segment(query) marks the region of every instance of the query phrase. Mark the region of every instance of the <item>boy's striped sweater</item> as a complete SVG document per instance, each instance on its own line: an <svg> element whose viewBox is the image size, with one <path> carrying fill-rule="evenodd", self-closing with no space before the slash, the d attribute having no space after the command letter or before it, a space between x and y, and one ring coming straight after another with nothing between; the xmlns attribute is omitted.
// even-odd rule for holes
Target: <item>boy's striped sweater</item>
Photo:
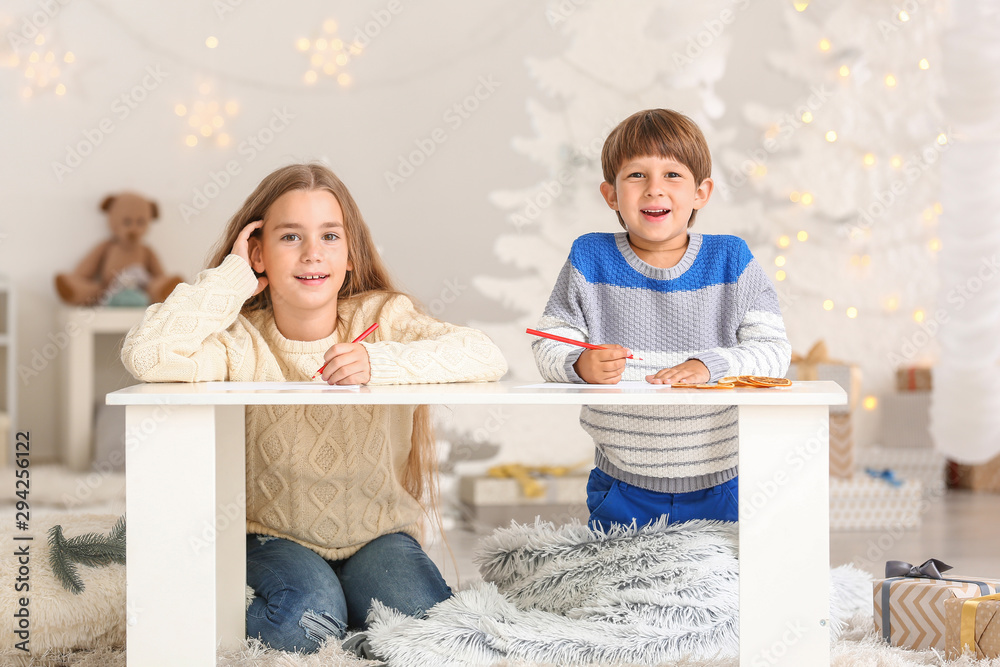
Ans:
<svg viewBox="0 0 1000 667"><path fill-rule="evenodd" d="M627 361L622 380L637 380L693 358L704 362L714 381L728 375L784 376L791 354L775 289L743 240L733 236L690 234L687 250L677 265L663 270L645 263L632 250L626 234L591 233L576 239L537 328L546 332L599 344L619 344L630 349L637 359ZM618 480L654 491L677 493L709 488L737 476L737 407L663 406L583 406L580 422L596 443L595 465ZM583 382L573 367L584 349L539 337L532 344L537 365L546 381Z"/></svg>

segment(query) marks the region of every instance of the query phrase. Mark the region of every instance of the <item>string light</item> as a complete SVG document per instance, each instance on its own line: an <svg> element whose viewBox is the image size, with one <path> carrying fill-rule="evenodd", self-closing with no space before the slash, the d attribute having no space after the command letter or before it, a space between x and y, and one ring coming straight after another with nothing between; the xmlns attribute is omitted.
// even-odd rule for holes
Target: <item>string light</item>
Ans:
<svg viewBox="0 0 1000 667"><path fill-rule="evenodd" d="M893 295L888 297L885 301L884 307L887 312L894 312L898 309L899 305L899 300L897 296Z"/></svg>
<svg viewBox="0 0 1000 667"><path fill-rule="evenodd" d="M834 307L834 302L828 299L823 302L822 306L824 310L828 311L832 311Z"/></svg>
<svg viewBox="0 0 1000 667"><path fill-rule="evenodd" d="M832 45L828 39L825 38L820 40L819 44L819 48L821 51L826 52L830 50Z"/></svg>
<svg viewBox="0 0 1000 667"><path fill-rule="evenodd" d="M802 194L801 198L801 202L804 206L808 206L812 204L814 200L812 194L807 192Z"/></svg>
<svg viewBox="0 0 1000 667"><path fill-rule="evenodd" d="M790 237L786 235L782 235L777 241L777 245L781 248L787 248L791 242Z"/></svg>
<svg viewBox="0 0 1000 667"><path fill-rule="evenodd" d="M863 406L865 410L871 411L876 409L878 405L878 399L874 396L866 396L863 401Z"/></svg>
<svg viewBox="0 0 1000 667"><path fill-rule="evenodd" d="M898 169L902 166L902 160L901 156L896 155L891 158L890 163L893 168Z"/></svg>
<svg viewBox="0 0 1000 667"><path fill-rule="evenodd" d="M313 85L317 83L321 74L335 79L339 85L345 87L353 83L350 75L340 70L354 57L362 53L363 46L357 41L347 44L341 39L336 37L338 25L334 19L326 19L322 25L322 35L313 40L303 37L295 41L295 48L302 53L308 53L310 68L303 76L303 81L308 85Z"/></svg>
<svg viewBox="0 0 1000 667"><path fill-rule="evenodd" d="M205 44L209 49L213 49L217 47L219 43L219 39L214 36L210 36L206 39Z"/></svg>
<svg viewBox="0 0 1000 667"><path fill-rule="evenodd" d="M809 111L805 111L801 117L802 122L807 124L812 122L814 118L812 113Z"/></svg>
<svg viewBox="0 0 1000 667"><path fill-rule="evenodd" d="M774 262L776 266L780 267L784 266L786 262L786 257L780 255L776 257L775 258Z"/></svg>
<svg viewBox="0 0 1000 667"><path fill-rule="evenodd" d="M61 56L52 50L43 51L35 50L25 60L22 74L26 82L21 91L23 97L28 100L39 93L51 90L58 96L64 96L68 88L58 80L63 73L58 63L71 64L75 61L75 56L70 52L64 52ZM15 54L7 60L14 68L20 64L22 60ZM41 34L33 42L40 47L45 44L45 39Z"/></svg>
<svg viewBox="0 0 1000 667"><path fill-rule="evenodd" d="M213 86L208 82L202 82L198 87L198 92L201 98L189 105L178 103L173 108L175 115L185 120L191 132L184 137L184 144L189 147L196 147L202 139L213 140L218 147L225 147L230 144L231 138L224 130L227 118L236 115L239 109L239 105L234 99L223 103L213 96Z"/></svg>
<svg viewBox="0 0 1000 667"><path fill-rule="evenodd" d="M940 202L936 202L933 206L933 209L935 213L939 215L943 213L943 208Z"/></svg>
<svg viewBox="0 0 1000 667"><path fill-rule="evenodd" d="M925 312L921 309L916 309L913 314L913 320L918 323L923 322L925 318Z"/></svg>
<svg viewBox="0 0 1000 667"><path fill-rule="evenodd" d="M891 74L887 74L884 80L886 86L893 89L897 84L897 80L895 76Z"/></svg>
<svg viewBox="0 0 1000 667"><path fill-rule="evenodd" d="M850 73L850 70L848 66L844 65L842 65L839 69L839 75L842 77L848 77Z"/></svg>
<svg viewBox="0 0 1000 667"><path fill-rule="evenodd" d="M796 0L792 3L797 12L804 12L808 8L809 4L809 0Z"/></svg>
<svg viewBox="0 0 1000 667"><path fill-rule="evenodd" d="M919 61L918 65L921 70L928 70L930 67L929 61L925 58Z"/></svg>
<svg viewBox="0 0 1000 667"><path fill-rule="evenodd" d="M846 314L848 318L853 319L857 318L858 314L858 309L852 306L846 310Z"/></svg>
<svg viewBox="0 0 1000 667"><path fill-rule="evenodd" d="M901 22L907 22L910 18L907 12L902 10L898 13L898 17Z"/></svg>
<svg viewBox="0 0 1000 667"><path fill-rule="evenodd" d="M873 166L876 162L876 156L872 153L866 153L863 158L863 162L865 166Z"/></svg>
<svg viewBox="0 0 1000 667"><path fill-rule="evenodd" d="M791 202L796 203L800 202L801 198L801 194L797 191L793 191L789 194L789 198Z"/></svg>
<svg viewBox="0 0 1000 667"><path fill-rule="evenodd" d="M783 271L776 271L774 275L774 279L780 282L789 276Z"/></svg>
<svg viewBox="0 0 1000 667"><path fill-rule="evenodd" d="M828 142L832 143L837 141L838 136L836 132L831 130L825 134L825 138Z"/></svg>
<svg viewBox="0 0 1000 667"><path fill-rule="evenodd" d="M799 242L804 242L808 240L809 236L807 232L803 230L804 231L799 231L797 234L797 238Z"/></svg>
<svg viewBox="0 0 1000 667"><path fill-rule="evenodd" d="M941 250L942 246L940 239L934 238L929 241L928 246L929 250L933 252L937 252Z"/></svg>
<svg viewBox="0 0 1000 667"><path fill-rule="evenodd" d="M948 137L943 133L942 133L937 136L936 140L939 145L946 145L948 142Z"/></svg>

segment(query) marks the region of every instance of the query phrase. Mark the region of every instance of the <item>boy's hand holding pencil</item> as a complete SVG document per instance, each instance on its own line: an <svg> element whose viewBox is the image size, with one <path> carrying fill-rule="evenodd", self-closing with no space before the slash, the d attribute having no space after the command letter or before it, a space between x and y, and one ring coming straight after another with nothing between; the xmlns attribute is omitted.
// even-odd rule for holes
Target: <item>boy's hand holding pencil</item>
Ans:
<svg viewBox="0 0 1000 667"><path fill-rule="evenodd" d="M586 348L574 365L574 369L581 378L592 384L617 384L620 380L625 367L626 360L634 358L630 350L619 345L596 345L588 342L580 341L528 328L526 333Z"/></svg>
<svg viewBox="0 0 1000 667"><path fill-rule="evenodd" d="M585 349L574 364L574 369L582 379L591 384L616 384L620 381L626 365L626 360L631 356L629 350L619 345L606 345L598 349Z"/></svg>

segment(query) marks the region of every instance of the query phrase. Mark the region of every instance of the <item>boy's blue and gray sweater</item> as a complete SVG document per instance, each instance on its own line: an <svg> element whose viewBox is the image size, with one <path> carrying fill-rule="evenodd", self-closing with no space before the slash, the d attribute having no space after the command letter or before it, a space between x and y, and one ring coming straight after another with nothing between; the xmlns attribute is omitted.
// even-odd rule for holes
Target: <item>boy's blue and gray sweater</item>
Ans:
<svg viewBox="0 0 1000 667"><path fill-rule="evenodd" d="M791 352L774 287L742 239L733 236L690 234L686 252L676 266L664 270L645 263L632 250L626 233L591 233L576 239L537 328L546 332L599 344L621 344L642 360L628 360L622 380L637 380L693 358L705 363L713 381L729 375L783 376L787 370ZM654 491L676 493L698 490L725 482L737 475L737 407L665 406L583 406L580 423L596 442L595 465L616 479ZM573 367L583 348L538 337L532 344L537 366L546 381L584 383Z"/></svg>

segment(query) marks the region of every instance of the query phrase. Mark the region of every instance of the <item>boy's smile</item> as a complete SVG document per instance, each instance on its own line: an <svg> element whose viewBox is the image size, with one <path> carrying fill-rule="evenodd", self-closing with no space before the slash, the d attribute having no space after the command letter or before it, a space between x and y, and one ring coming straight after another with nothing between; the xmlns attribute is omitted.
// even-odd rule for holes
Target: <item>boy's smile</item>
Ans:
<svg viewBox="0 0 1000 667"><path fill-rule="evenodd" d="M601 183L601 192L610 207L620 213L629 234L630 242L640 258L656 266L662 261L651 261L646 257L663 260L686 248L688 223L693 211L701 208L708 202L713 186L711 179L706 179L700 184L696 184L690 169L674 159L655 156L645 156L629 160L618 171L614 184ZM677 262L677 256L670 266Z"/></svg>

